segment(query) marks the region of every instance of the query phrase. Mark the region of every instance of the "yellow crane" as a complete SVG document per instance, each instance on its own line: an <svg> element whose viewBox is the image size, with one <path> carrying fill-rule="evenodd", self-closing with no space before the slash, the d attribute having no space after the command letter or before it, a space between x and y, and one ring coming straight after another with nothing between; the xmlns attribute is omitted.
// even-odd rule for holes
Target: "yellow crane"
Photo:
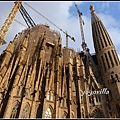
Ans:
<svg viewBox="0 0 120 120"><path fill-rule="evenodd" d="M18 1L14 2L14 7L13 5L12 9L9 14L5 21L0 29L0 46L4 44L6 44L5 38L14 20L17 21L18 23L23 25L23 24L16 20L15 20L16 14L17 16L18 10L20 12L28 27L28 28L36 26L36 25L28 13L23 6L21 1Z"/></svg>
<svg viewBox="0 0 120 120"><path fill-rule="evenodd" d="M1 45L6 44L5 38L14 20L21 24L23 25L23 24L19 22L16 20L15 20L16 14L17 16L18 10L20 12L28 27L28 28L36 26L36 25L32 19L23 6L21 1L18 1L14 2L14 5L8 16L0 29L0 46L3 46ZM26 3L25 4L36 12L43 17L48 21L51 23L66 35L66 37L67 37L71 38L75 43L75 41L74 37L72 37L64 31L59 27L56 25L51 21L36 10Z"/></svg>
<svg viewBox="0 0 120 120"><path fill-rule="evenodd" d="M8 16L0 29L0 46L4 44L6 44L5 38L14 20L18 12L21 7L22 3L21 1L18 1L14 2L14 5Z"/></svg>

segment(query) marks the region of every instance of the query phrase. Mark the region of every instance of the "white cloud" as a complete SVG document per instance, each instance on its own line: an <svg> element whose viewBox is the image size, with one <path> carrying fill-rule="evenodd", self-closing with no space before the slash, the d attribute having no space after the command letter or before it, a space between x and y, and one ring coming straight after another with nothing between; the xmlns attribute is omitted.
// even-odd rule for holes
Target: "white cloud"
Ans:
<svg viewBox="0 0 120 120"><path fill-rule="evenodd" d="M82 40L81 39L80 26L78 16L72 16L71 12L70 14L69 11L70 7L74 4L73 3L72 1L66 2L50 2L46 1L48 2L26 2L50 20L59 27L65 31L67 31L69 35L70 35L76 39L76 42L73 42L69 37L69 47L73 47L76 51L78 47L79 48L82 50L81 45ZM118 25L119 21L118 21L110 15L102 13L99 13L98 15L103 22L107 30L110 35L115 46L117 46L117 44L120 44L119 41L119 37L115 37L120 35L120 30L118 27ZM94 47L92 38L91 25L91 21L89 17L84 15L83 17L84 23L85 21L84 29L85 39L87 44L90 49L90 53L94 53ZM31 10L28 6L23 3L23 5L35 22L37 24L45 24L47 23L50 27L52 29L56 29L54 30L61 31L58 29L41 16L36 13L35 11ZM13 24L10 29L6 38L7 43L9 43L10 40L14 40L13 39L16 34L24 29L25 28L14 21ZM2 25L1 23L3 23L3 17L6 18L6 14L8 14L13 6L13 2L1 2L0 9L0 13L2 10L2 8L8 6L8 9L4 9L4 13L1 20L0 21L0 25ZM16 19L26 25L20 13L18 13ZM65 42L66 36L61 32L63 47L65 46ZM0 51L1 51L6 48L7 45L3 45L0 49ZM81 2L75 2L80 5L83 3ZM105 6L109 7L109 4ZM120 54L119 52L118 54ZM96 9L96 6L95 7Z"/></svg>

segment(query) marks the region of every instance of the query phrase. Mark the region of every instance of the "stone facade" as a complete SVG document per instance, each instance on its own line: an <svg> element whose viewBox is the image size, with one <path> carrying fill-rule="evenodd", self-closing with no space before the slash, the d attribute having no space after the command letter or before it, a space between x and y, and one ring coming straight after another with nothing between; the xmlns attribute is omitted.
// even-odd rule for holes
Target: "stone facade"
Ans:
<svg viewBox="0 0 120 120"><path fill-rule="evenodd" d="M24 30L16 35L13 41L11 41L7 47L2 53L0 57L0 118L108 118L115 114L117 118L120 117L120 98L120 86L119 79L112 83L111 84L110 73L115 77L120 78L119 75L120 62L115 53L115 49L111 41L109 40L111 44L106 46L99 51L98 50L98 45L96 41L97 37L96 36L97 26L98 23L92 24L93 34L93 38L95 46L96 54L92 56L89 52L88 47L85 54L84 52L78 52L74 51L74 49L67 47L62 48L62 40L59 32L51 30L49 26L43 25L38 25L30 29ZM109 57L110 64L110 68L105 71L105 67L108 63L104 57L105 66L101 56L108 53L109 50L113 61ZM104 91L106 87L109 91L109 94ZM112 49L113 51L115 56L116 57L112 56ZM110 109L108 111L108 104ZM102 33L101 36L106 33ZM108 42L106 37L106 42ZM110 82L108 86L108 81ZM102 23L99 24L102 26ZM92 93L89 92L92 91Z"/></svg>

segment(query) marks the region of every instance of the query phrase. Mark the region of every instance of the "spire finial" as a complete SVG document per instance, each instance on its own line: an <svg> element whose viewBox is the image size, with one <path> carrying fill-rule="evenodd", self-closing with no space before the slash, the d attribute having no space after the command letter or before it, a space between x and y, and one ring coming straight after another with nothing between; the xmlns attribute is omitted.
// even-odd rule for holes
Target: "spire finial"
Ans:
<svg viewBox="0 0 120 120"><path fill-rule="evenodd" d="M90 10L91 12L94 11L94 5L90 5Z"/></svg>

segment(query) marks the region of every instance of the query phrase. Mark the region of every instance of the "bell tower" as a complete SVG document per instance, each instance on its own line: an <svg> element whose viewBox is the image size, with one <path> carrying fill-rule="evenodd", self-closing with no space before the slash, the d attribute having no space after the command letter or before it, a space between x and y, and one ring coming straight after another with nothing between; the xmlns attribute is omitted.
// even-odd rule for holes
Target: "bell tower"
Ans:
<svg viewBox="0 0 120 120"><path fill-rule="evenodd" d="M106 102L105 104L106 108L106 112L108 115L108 117L110 117L114 115L117 117L120 117L120 61L116 52L115 47L105 27L100 19L96 13L96 12L93 5L90 6L91 16L92 33L94 45L98 62L98 63L100 70L103 81L104 87L108 89L110 94L106 95Z"/></svg>

